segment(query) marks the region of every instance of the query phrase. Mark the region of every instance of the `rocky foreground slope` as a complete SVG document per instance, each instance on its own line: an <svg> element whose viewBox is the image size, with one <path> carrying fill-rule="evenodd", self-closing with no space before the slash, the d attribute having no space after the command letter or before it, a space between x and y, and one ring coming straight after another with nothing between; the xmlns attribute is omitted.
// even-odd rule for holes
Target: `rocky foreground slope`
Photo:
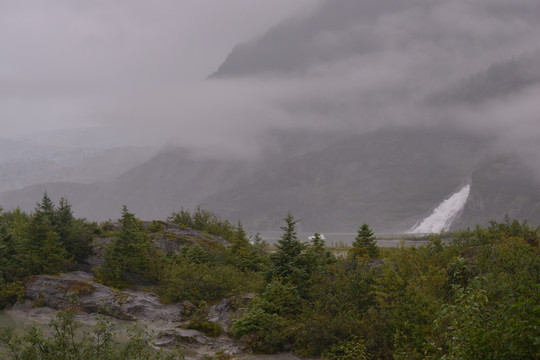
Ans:
<svg viewBox="0 0 540 360"><path fill-rule="evenodd" d="M215 337L208 336L199 331L188 328L189 321L197 307L188 301L178 304L162 304L157 296L150 292L126 290L121 291L110 288L93 281L93 276L89 273L78 271L55 276L43 275L33 277L25 283L26 300L11 307L7 312L13 316L39 317L69 307L74 295L77 295L76 308L80 319L87 320L98 315L105 315L117 320L137 321L146 324L151 324L151 328L156 329L153 341L156 346L167 348L182 347L188 359L198 359L205 355L213 355L219 352L230 355L243 354L244 348L236 343L231 337L226 334ZM247 302L249 296L239 298L229 298L209 307L208 320L220 324L225 331L230 328L234 314Z"/></svg>
<svg viewBox="0 0 540 360"><path fill-rule="evenodd" d="M6 310L7 314L18 322L28 322L47 323L56 311L71 308L77 312L77 320L87 325L93 325L98 317L104 316L116 325L118 333L130 323L146 326L153 331L152 342L156 347L170 349L179 348L187 359L207 359L219 353L228 356L247 356L246 349L229 334L233 319L241 313L253 295L249 294L225 298L208 306L199 307L187 300L179 303L165 304L148 286L141 283L134 283L131 289L121 290L106 286L96 281L92 273L85 271L75 271L56 275L39 275L27 277L24 283L25 299ZM143 227L160 225L162 231L152 233L151 240L153 246L164 254L179 254L184 247L199 244L207 246L231 246L227 240L204 232L188 228L181 228L176 224L161 222L142 222ZM104 248L112 241L112 237L94 238L91 253L84 262L77 264L77 268L88 270L104 263ZM206 322L216 324L216 328L220 329L219 333L204 333L193 328L191 320L199 319L202 313ZM110 231L118 230L119 223L111 223L107 225Z"/></svg>

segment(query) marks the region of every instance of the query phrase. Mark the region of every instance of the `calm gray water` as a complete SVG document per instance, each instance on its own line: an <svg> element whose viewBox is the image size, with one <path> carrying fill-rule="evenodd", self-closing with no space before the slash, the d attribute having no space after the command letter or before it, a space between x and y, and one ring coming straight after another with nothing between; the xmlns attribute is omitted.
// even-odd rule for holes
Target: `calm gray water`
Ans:
<svg viewBox="0 0 540 360"><path fill-rule="evenodd" d="M426 240L404 240L405 236L410 237L410 234L375 234L377 238L377 245L383 247L398 247L403 242L405 246L419 245L429 242ZM356 237L356 233L324 233L326 245L329 246L350 246ZM271 244L273 244L279 240L283 232L275 231L271 231L269 232L260 232L261 238ZM313 233L304 232L300 232L297 234L300 241L305 242L309 242L309 237L313 235Z"/></svg>

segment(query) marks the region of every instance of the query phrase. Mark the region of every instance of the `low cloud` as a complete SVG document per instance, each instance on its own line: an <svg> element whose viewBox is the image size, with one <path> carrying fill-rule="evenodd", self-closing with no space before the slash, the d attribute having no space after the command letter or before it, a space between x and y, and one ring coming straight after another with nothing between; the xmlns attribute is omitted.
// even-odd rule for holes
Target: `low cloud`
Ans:
<svg viewBox="0 0 540 360"><path fill-rule="evenodd" d="M53 6L48 18L28 5L27 13L18 8L7 24L0 19L0 29L28 29L13 39L5 31L1 41L18 51L17 41L24 43L22 63L18 62L17 51L11 51L7 61L16 72L0 73L3 85L0 89L0 115L6 128L25 121L40 130L50 126L106 126L135 144L173 144L212 154L249 157L257 155L264 134L270 130L307 129L365 132L389 125L431 124L449 126L488 135L496 140L496 148L519 152L536 162L540 152L536 141L540 136L538 99L540 91L534 84L473 104L432 105L427 100L431 95L475 76L491 76L486 71L491 65L536 49L540 35L540 24L531 13L540 10L537 0L502 1L496 0L415 1L397 6L393 1L323 1L321 10L308 12L304 17L291 19L249 44L256 60L258 47L266 49L260 54L272 54L272 36L283 36L278 30L302 33L299 49L276 46L276 54L296 65L283 71L272 65L272 71L200 80L206 74L210 74L223 60L218 52L202 44L221 32L219 28L190 27L202 33L195 35L188 33L190 26L178 24L172 10L191 9L166 2L159 9L142 0L129 7L102 2L94 5ZM206 1L193 8L193 17L206 13L205 6L217 6L218 2ZM274 6L286 9L264 19L273 20L293 10L282 1ZM233 34L254 29L262 34L262 28L252 25L229 32ZM360 21L342 11L371 14ZM228 9L230 20L240 15L232 7ZM197 69L195 77L188 72L190 68ZM261 55L260 62L273 62ZM318 3L304 0L302 6ZM291 36L291 47L298 40ZM250 38L251 34L244 34L242 40ZM77 22L69 17L77 14Z"/></svg>

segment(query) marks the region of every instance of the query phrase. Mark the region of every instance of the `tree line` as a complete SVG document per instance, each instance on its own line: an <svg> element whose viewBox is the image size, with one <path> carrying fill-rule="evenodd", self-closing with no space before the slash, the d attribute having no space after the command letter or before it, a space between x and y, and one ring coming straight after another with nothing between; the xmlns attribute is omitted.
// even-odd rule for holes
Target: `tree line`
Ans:
<svg viewBox="0 0 540 360"><path fill-rule="evenodd" d="M251 293L256 294L232 324L231 335L256 352L268 353L291 351L303 356L318 356L328 359L540 359L538 336L540 325L540 267L539 248L540 228L512 219L454 233L451 241L443 241L435 234L427 244L411 247L379 248L370 225L362 224L351 247L345 256L337 256L327 248L323 237L316 233L309 242L299 241L296 230L299 221L289 214L285 217L281 237L274 247L266 245L257 235L248 236L241 222L234 224L199 206L192 212L182 209L167 219L182 229L198 229L202 237L189 243L176 253L163 253L152 243L158 236L166 237L165 223L155 221L147 227L124 206L118 228L111 228L108 222L100 225L73 218L68 201L62 200L55 206L46 195L30 215L17 210L0 213L0 306L7 306L22 297L22 280L31 274L66 272L89 254L92 236L102 236L112 239L104 250L104 262L93 270L96 280L120 289L140 282L151 286L164 302L190 301L199 307L192 326L216 337L223 329L204 318L206 304L228 297ZM211 234L227 240L230 245L208 240L204 234Z"/></svg>

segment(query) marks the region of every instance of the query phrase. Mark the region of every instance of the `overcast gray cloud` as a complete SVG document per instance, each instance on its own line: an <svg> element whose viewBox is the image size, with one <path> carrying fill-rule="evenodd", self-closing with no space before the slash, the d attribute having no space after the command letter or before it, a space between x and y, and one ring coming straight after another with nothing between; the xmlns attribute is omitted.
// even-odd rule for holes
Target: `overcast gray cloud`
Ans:
<svg viewBox="0 0 540 360"><path fill-rule="evenodd" d="M534 84L478 104L429 105L429 96L477 75L492 76L483 72L491 65L538 48L540 4L537 0L453 0L449 1L417 0L408 2L382 1L326 1L322 11L311 10L319 1L274 1L133 1L54 2L24 1L0 3L0 46L6 50L0 74L0 119L3 132L13 133L28 125L39 129L54 126L106 125L115 128L134 141L146 143L170 142L208 152L239 155L255 155L261 135L268 129L307 128L367 131L386 124L446 123L493 135L501 148L516 148L534 158L539 146L535 140L540 137L538 91ZM234 44L254 38L241 55L261 64L258 71L239 76L200 80L216 70ZM258 38L268 28L298 10L305 16L291 20ZM280 72L279 64L287 64L287 71Z"/></svg>
<svg viewBox="0 0 540 360"><path fill-rule="evenodd" d="M202 79L215 70L234 45L262 33L275 23L313 2L309 0L291 1L286 0L260 1L244 0L150 1L146 0L112 1L101 0L78 2L63 0L46 1L22 0L18 1L0 1L0 47L2 51L0 59L0 116L1 136L8 136L32 128L36 131L58 127L100 124L103 120L94 117L104 99L114 101L115 96L124 97L125 92L136 89L152 102L152 94L192 81Z"/></svg>

